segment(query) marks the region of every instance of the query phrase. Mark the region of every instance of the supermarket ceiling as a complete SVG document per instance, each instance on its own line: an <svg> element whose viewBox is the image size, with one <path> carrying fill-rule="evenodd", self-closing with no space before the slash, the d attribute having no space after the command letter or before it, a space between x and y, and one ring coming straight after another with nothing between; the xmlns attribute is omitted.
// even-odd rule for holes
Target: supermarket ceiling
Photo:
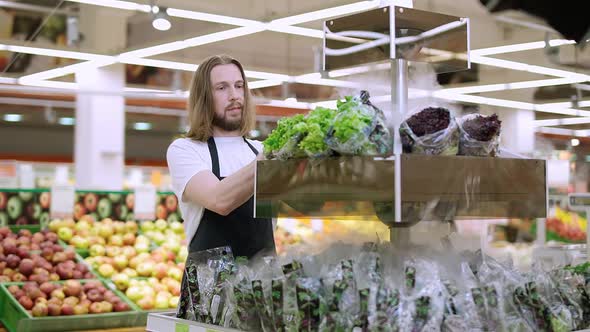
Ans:
<svg viewBox="0 0 590 332"><path fill-rule="evenodd" d="M213 1L159 0L154 3L168 14L172 27L167 31L156 31L152 26L151 2L146 0L13 0L0 2L0 22L10 22L0 26L0 80L0 90L14 91L14 84L21 84L20 90L36 88L56 88L65 93L76 89L72 73L86 66L108 66L118 62L127 64L127 95L149 98L185 98L183 91L198 63L211 54L226 53L233 55L245 65L251 86L261 102L304 107L337 98L340 88L351 87L351 76L330 75L323 77L319 74L323 19L377 7L381 1L305 0L221 0ZM565 135L590 136L590 51L575 46L542 20L518 11L508 11L491 14L478 0L413 0L414 8L471 18L472 71L437 76L444 88L435 94L437 98L488 108L502 107L536 110L538 131ZM80 39L68 34L68 16L79 19ZM112 34L111 17L126 22L116 35ZM67 41L73 42L77 47L66 47Z"/></svg>

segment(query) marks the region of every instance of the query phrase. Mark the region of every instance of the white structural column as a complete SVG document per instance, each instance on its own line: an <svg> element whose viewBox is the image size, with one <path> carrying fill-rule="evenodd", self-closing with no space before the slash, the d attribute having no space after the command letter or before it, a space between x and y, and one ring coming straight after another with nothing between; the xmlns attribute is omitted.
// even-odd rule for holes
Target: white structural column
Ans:
<svg viewBox="0 0 590 332"><path fill-rule="evenodd" d="M502 122L501 146L510 152L519 154L530 155L534 152L535 132L534 121L535 117L533 111L527 110L502 109L497 112Z"/></svg>
<svg viewBox="0 0 590 332"><path fill-rule="evenodd" d="M125 101L122 95L125 84L125 73L123 65L118 64L100 68L86 68L76 73L76 82L79 86L80 91L77 95L76 106L75 151L74 150L76 184L77 189L121 190L123 186L125 148ZM80 14L80 31L84 37L84 47L99 50L102 54L125 48L126 42L126 16L119 11L107 8L98 8L94 6L82 6Z"/></svg>

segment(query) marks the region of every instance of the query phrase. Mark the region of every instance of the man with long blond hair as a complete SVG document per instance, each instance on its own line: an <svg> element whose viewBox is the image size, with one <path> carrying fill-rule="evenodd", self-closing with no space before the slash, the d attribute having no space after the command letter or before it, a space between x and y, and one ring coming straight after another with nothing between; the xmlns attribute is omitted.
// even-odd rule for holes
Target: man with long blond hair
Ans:
<svg viewBox="0 0 590 332"><path fill-rule="evenodd" d="M168 148L167 159L174 191L179 200L189 246L189 253L224 246L231 246L234 256L251 257L262 251L275 252L272 219L253 218L253 200L255 161L262 156L262 143L245 138L255 123L254 107L242 65L235 59L226 55L218 55L207 58L198 68L191 83L188 105L188 113L190 128L185 138L176 139Z"/></svg>

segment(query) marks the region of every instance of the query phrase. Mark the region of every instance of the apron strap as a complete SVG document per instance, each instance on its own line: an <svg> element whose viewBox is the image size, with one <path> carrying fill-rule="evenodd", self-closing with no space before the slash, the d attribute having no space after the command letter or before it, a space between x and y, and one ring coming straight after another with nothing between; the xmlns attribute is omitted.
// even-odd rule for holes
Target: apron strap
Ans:
<svg viewBox="0 0 590 332"><path fill-rule="evenodd" d="M220 178L220 172L219 159L217 150L215 142L213 137L210 137L207 141L212 163L212 171L215 176L219 178Z"/></svg>
<svg viewBox="0 0 590 332"><path fill-rule="evenodd" d="M210 137L207 141L209 152L211 157L212 165L212 170L213 174L219 178L220 178L220 172L219 159L217 150L215 142L213 137ZM249 143L245 137L243 137L244 141L256 156L260 153L259 152L250 142Z"/></svg>
<svg viewBox="0 0 590 332"><path fill-rule="evenodd" d="M244 140L249 147L253 152L256 155L260 154L259 153L259 151L249 142L248 141L244 136L243 138Z"/></svg>

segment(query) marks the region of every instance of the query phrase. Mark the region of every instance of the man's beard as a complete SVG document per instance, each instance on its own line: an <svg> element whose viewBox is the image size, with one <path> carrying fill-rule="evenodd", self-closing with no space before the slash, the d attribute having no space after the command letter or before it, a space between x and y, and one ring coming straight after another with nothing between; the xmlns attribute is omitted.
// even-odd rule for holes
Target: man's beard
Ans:
<svg viewBox="0 0 590 332"><path fill-rule="evenodd" d="M240 116L240 118L234 120L230 120L226 118L225 114L224 112L224 116L220 116L216 113L214 113L214 116L212 124L217 127L225 131L234 131L239 130L242 124L242 116Z"/></svg>

